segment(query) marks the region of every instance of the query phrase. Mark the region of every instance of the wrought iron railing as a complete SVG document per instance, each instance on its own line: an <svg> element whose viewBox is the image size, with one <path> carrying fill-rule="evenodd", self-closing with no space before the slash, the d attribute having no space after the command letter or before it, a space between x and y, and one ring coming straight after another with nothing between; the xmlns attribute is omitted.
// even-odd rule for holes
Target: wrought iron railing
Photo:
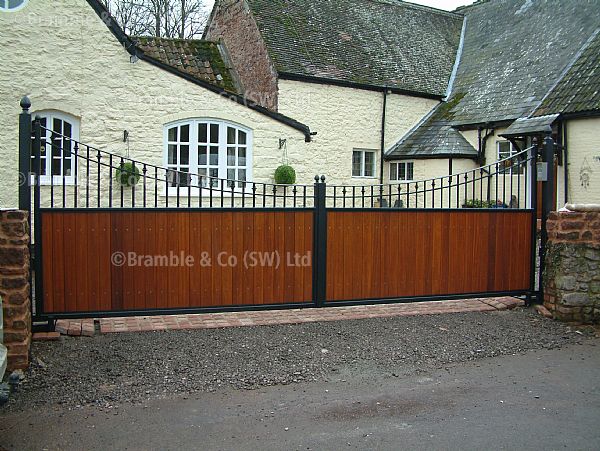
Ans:
<svg viewBox="0 0 600 451"><path fill-rule="evenodd" d="M427 179L374 185L335 185L327 184L327 205L334 208L406 208L431 209L492 208L530 209L533 205L531 189L535 158L535 149L531 147L494 163L461 173Z"/></svg>
<svg viewBox="0 0 600 451"><path fill-rule="evenodd" d="M314 204L314 185L282 185L242 180L223 179L166 168L112 153L59 134L34 123L31 183L43 186L43 190L40 194L40 208L70 208L272 208L311 208ZM47 157L58 161L55 168L53 164L41 166ZM57 174L47 174L48 170Z"/></svg>
<svg viewBox="0 0 600 451"><path fill-rule="evenodd" d="M112 153L59 134L34 121L31 182L36 186L44 185L43 190L38 190L40 208L76 209L83 208L289 208L315 208L315 185L281 185L269 183L218 178L162 167ZM343 185L327 184L325 190L325 203L327 208L376 208L437 209L494 208L531 209L534 204L532 185L535 181L535 148L531 147L494 163L461 173L421 180L372 185ZM46 158L50 158L53 164L46 164Z"/></svg>

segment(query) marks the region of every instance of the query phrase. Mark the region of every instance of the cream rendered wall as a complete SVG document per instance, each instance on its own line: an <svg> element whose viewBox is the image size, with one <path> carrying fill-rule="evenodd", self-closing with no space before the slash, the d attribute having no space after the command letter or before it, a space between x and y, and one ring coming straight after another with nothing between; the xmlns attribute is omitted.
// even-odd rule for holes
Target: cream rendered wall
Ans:
<svg viewBox="0 0 600 451"><path fill-rule="evenodd" d="M315 175L315 167L320 174L326 175L328 182L338 184L378 184L383 100L383 93L352 88L285 80L279 80L279 112L290 116L310 126L311 130L318 133L309 147L305 148L288 149L289 161L304 179ZM387 99L386 122L386 148L394 144L437 104L436 100L393 94L389 94ZM376 176L372 178L352 178L352 153L353 149L366 149L375 151L377 157L376 168ZM389 170L387 164L384 169L384 181L389 179Z"/></svg>
<svg viewBox="0 0 600 451"><path fill-rule="evenodd" d="M0 108L2 112L0 119L0 207L16 206L17 201L18 165L18 120L20 97L30 95L33 112L51 109L63 111L80 119L80 141L124 156L127 149L122 140L124 129L130 132L130 157L163 167L163 125L169 122L186 118L219 118L238 123L254 130L254 180L268 182L281 159L278 144L279 138L286 139L289 152L295 155L307 154L312 147L305 142L302 133L270 118L142 61L132 64L129 55L85 0L31 0L26 7L14 13L0 13L0 36L3 43L2 62L0 66ZM299 182L312 183L312 176L299 178Z"/></svg>
<svg viewBox="0 0 600 451"><path fill-rule="evenodd" d="M569 180L569 203L600 203L600 118L586 118L566 121L567 133Z"/></svg>

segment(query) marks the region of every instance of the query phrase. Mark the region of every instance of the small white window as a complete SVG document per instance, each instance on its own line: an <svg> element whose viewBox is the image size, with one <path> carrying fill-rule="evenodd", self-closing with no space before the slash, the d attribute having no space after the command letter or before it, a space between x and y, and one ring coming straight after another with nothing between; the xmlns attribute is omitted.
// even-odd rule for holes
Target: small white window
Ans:
<svg viewBox="0 0 600 451"><path fill-rule="evenodd" d="M523 174L525 165L521 161L522 158L518 157L503 162L498 169L498 173L509 173L512 175L519 175ZM510 141L497 141L498 161L504 160L510 158L518 153L519 151ZM522 150L525 148L525 143L523 142Z"/></svg>
<svg viewBox="0 0 600 451"><path fill-rule="evenodd" d="M412 181L414 178L414 162L398 162L394 163L390 163L390 181Z"/></svg>
<svg viewBox="0 0 600 451"><path fill-rule="evenodd" d="M70 185L75 183L75 169L74 165L75 141L79 141L79 121L73 117L64 113L56 112L42 112L35 115L40 117L41 126L40 181L41 184L62 184L64 175L64 183ZM34 157L32 154L32 162Z"/></svg>
<svg viewBox="0 0 600 451"><path fill-rule="evenodd" d="M352 167L352 177L367 177L371 178L375 177L375 168L376 160L375 156L376 152L369 150L353 150Z"/></svg>
<svg viewBox="0 0 600 451"><path fill-rule="evenodd" d="M174 190L171 194L179 188L196 187L200 186L220 188L219 179L228 179L227 185L223 188L241 188L248 182L252 182L252 133L249 129L224 121L206 119L208 120L189 120L165 126L165 158L167 168L173 170L169 174L169 187Z"/></svg>

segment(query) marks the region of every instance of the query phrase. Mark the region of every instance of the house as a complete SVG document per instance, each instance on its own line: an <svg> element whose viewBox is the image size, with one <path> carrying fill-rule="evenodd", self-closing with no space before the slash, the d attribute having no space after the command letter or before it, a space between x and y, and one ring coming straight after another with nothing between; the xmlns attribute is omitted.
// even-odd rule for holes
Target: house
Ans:
<svg viewBox="0 0 600 451"><path fill-rule="evenodd" d="M309 151L326 160L330 181L353 184L417 180L463 172L505 158L530 145L533 137L550 124L557 144L557 204L600 200L600 118L600 75L597 40L600 4L586 1L484 0L450 13L395 0L350 0L342 3L323 0L293 0L282 2L263 0L217 0L204 36L223 45L239 77L243 93L265 107L292 116L319 131ZM519 132L519 124L537 122L537 128Z"/></svg>
<svg viewBox="0 0 600 451"><path fill-rule="evenodd" d="M557 143L557 207L568 202L591 202L600 198L600 115L598 52L599 4L587 1L488 0L450 13L397 0L286 0L217 0L202 40L180 40L127 36L98 0L55 0L25 0L0 11L0 33L6 46L0 71L2 119L0 125L0 207L16 206L19 98L26 94L32 99L32 110L47 127L109 152L187 174L271 183L276 166L288 161L296 170L298 183L311 184L315 174L326 174L329 184L352 185L404 182L461 173L512 155L551 125ZM69 148L42 158L42 184L61 183L76 186ZM182 179L171 172L170 187L185 185ZM230 147L234 147L235 159L227 158Z"/></svg>

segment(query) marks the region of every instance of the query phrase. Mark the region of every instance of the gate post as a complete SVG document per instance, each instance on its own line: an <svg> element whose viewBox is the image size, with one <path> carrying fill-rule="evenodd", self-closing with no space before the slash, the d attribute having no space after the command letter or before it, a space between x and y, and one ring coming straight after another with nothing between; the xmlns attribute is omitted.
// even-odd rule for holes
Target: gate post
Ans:
<svg viewBox="0 0 600 451"><path fill-rule="evenodd" d="M19 116L19 173L18 200L19 210L31 212L31 189L30 185L31 161L31 134L32 130L31 117L29 110L31 106L31 102L26 95L21 99L20 104L22 111Z"/></svg>
<svg viewBox="0 0 600 451"><path fill-rule="evenodd" d="M313 234L314 238L313 243L313 300L316 307L322 307L326 299L326 282L327 248L327 221L326 198L326 190L325 175L320 176L315 176L314 193L314 209Z"/></svg>
<svg viewBox="0 0 600 451"><path fill-rule="evenodd" d="M552 131L549 126L544 136L542 155L542 160L546 165L546 170L545 179L542 183L542 203L541 222L540 247L539 282L539 296L537 300L538 303L543 303L544 296L543 289L543 275L545 267L545 259L548 235L547 232L547 221L553 207L554 189L554 152L555 144L551 135Z"/></svg>

